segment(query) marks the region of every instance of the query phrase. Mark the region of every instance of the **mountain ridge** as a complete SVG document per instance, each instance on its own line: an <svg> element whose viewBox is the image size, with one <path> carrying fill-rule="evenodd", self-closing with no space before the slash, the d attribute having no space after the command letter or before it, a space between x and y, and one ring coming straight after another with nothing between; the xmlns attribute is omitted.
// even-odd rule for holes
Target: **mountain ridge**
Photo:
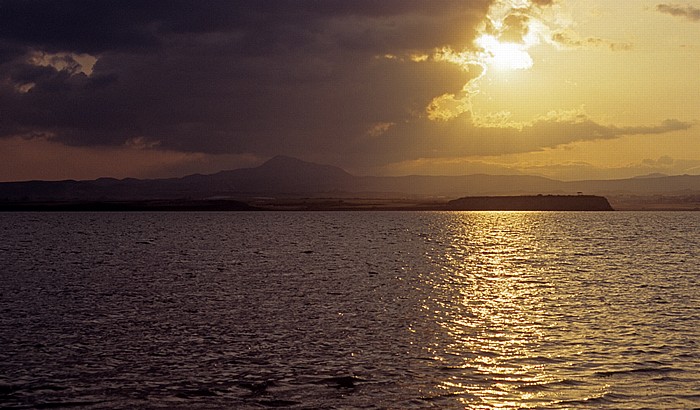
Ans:
<svg viewBox="0 0 700 410"><path fill-rule="evenodd" d="M240 198L249 198L261 196L300 197L343 197L379 195L385 197L461 197L467 195L522 195L547 194L568 195L582 193L596 195L675 195L700 194L700 175L660 176L611 180L561 181L539 176L525 175L501 175L477 174L454 176L411 175L407 176L355 176L336 166L319 164L285 156L276 156L256 167L221 171L213 174L193 174L178 178L146 179L125 178L121 179L105 177L92 180L32 181L0 182L0 201L125 200Z"/></svg>

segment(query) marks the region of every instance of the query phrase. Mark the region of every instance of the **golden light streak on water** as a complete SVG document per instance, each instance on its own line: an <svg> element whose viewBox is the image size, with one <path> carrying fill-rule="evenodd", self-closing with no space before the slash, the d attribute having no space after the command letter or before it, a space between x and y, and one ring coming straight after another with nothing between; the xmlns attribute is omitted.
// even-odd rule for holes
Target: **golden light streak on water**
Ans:
<svg viewBox="0 0 700 410"><path fill-rule="evenodd" d="M436 302L435 317L448 339L448 354L454 359L449 365L470 370L480 378L476 383L464 378L465 373L442 381L441 388L448 392L465 396L462 400L471 407L476 405L485 408L528 408L554 403L557 397L548 397L548 391L536 391L538 386L556 382L557 378L548 372L542 362L542 345L547 318L543 302L551 288L540 276L544 274L531 259L542 250L534 232L538 223L537 213L521 212L484 212L455 214L450 227L449 247L441 262L450 278L448 282L434 281L434 285L440 298ZM426 280L432 281L443 275L425 275Z"/></svg>

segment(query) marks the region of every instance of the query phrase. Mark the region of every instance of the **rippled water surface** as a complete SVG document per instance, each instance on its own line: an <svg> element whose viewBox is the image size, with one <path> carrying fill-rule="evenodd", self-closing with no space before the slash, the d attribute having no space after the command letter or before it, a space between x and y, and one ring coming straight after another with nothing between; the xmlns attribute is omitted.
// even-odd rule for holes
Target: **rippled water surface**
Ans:
<svg viewBox="0 0 700 410"><path fill-rule="evenodd" d="M0 407L183 408L409 409L414 408L699 408L700 396L700 213L507 213L386 213L266 213L7 213L0 216Z"/></svg>

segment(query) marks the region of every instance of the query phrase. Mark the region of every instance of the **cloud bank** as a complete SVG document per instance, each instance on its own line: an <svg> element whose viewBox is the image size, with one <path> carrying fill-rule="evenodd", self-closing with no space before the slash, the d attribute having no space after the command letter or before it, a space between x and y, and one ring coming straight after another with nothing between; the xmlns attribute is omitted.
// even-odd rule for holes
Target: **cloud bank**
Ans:
<svg viewBox="0 0 700 410"><path fill-rule="evenodd" d="M39 135L71 145L121 145L134 138L141 138L168 149L214 153L247 152L270 154L300 146L322 150L331 146L338 149L377 123L403 122L414 111L420 111L437 95L460 89L469 77L459 67L440 61L404 62L377 57L389 54L427 53L447 44L466 48L489 5L488 1L443 1L439 3L407 0L367 1L275 1L212 1L205 5L196 1L122 1L103 3L88 1L47 2L29 1L3 2L0 17L0 109L4 113L0 131L1 136ZM79 63L79 56L91 56L95 61L88 71ZM38 63L36 56L41 54L46 63Z"/></svg>
<svg viewBox="0 0 700 410"><path fill-rule="evenodd" d="M656 7L657 11L674 16L679 17L683 17L689 20L694 21L700 21L700 9L689 5L667 4L658 4Z"/></svg>

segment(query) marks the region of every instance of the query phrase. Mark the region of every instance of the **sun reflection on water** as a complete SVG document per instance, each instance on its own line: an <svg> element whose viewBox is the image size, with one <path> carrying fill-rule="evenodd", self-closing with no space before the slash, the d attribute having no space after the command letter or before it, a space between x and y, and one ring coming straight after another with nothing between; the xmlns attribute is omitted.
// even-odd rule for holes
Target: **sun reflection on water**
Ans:
<svg viewBox="0 0 700 410"><path fill-rule="evenodd" d="M449 340L444 347L444 354L438 357L445 369L451 371L452 376L442 381L439 387L445 394L457 397L472 408L524 408L546 404L545 392L536 387L557 381L546 370L544 363L549 359L540 355L538 348L543 340L546 315L542 302L552 287L541 278L537 263L531 259L538 251L538 243L533 232L537 220L532 213L514 212L502 213L456 213L445 240L449 244L442 258L443 273L424 277L435 289L435 298L431 304L435 318Z"/></svg>

